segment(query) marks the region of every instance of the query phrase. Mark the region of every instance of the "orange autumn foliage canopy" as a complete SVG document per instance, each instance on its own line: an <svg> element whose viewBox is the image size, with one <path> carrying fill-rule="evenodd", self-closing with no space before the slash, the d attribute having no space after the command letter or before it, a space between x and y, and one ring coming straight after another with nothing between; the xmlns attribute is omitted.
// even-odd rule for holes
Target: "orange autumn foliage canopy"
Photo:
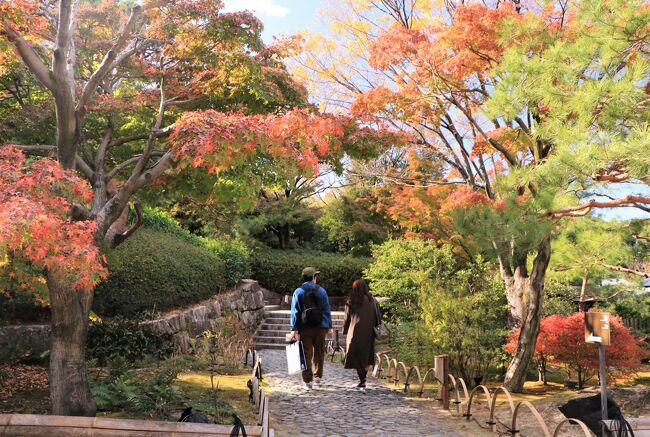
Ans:
<svg viewBox="0 0 650 437"><path fill-rule="evenodd" d="M417 82L426 82L431 76L432 71L454 80L462 80L470 76L486 74L494 61L499 61L506 47L500 42L499 28L507 19L516 20L522 18L509 3L505 3L495 9L479 4L460 5L456 10L453 23L449 26L421 29L407 28L397 22L370 47L371 54L370 63L372 67L384 70L408 62L415 67L411 78Z"/></svg>
<svg viewBox="0 0 650 437"><path fill-rule="evenodd" d="M14 253L22 255L36 267L54 271L68 279L80 290L89 290L107 274L99 249L94 243L95 222L91 221L73 221L70 216L72 203L86 203L92 201L92 193L87 182L77 176L73 172L65 170L55 161L48 159L40 159L29 163L22 151L10 146L2 146L0 150L0 262L7 253Z"/></svg>
<svg viewBox="0 0 650 437"><path fill-rule="evenodd" d="M316 174L320 162L335 162L346 153L356 156L372 154L389 146L405 142L409 139L396 132L359 126L350 118L328 114L314 114L301 109L295 109L284 114L247 115L236 113L224 113L213 110L185 113L175 124L175 128L169 139L174 157L180 168L191 166L205 168L211 173L228 171L260 156L274 160L282 166L308 174Z"/></svg>

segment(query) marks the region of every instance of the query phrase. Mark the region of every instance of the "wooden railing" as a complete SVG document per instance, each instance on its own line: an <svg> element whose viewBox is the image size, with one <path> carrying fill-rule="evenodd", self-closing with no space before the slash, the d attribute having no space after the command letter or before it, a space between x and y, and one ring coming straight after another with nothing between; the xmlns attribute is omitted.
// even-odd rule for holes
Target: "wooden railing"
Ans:
<svg viewBox="0 0 650 437"><path fill-rule="evenodd" d="M539 412L530 402L524 401L515 403L509 391L502 386L496 388L491 392L485 385L479 385L469 391L465 382L462 378L456 378L448 372L448 356L444 355L436 357L436 367L428 367L424 374L418 366L408 366L404 363L393 358L386 354L376 354L376 365L373 375L378 378L383 378L397 386L403 383L403 392L408 393L414 384L418 387L417 395L422 397L427 379L431 382L437 382L438 388L435 399L439 401L445 409L455 410L455 415L471 421L473 409L480 400L485 402L489 415L486 423L494 434L499 432L498 425L502 425L508 433L515 437L519 437L521 433L519 426L522 416L526 414L533 417L537 427L545 437L556 437L564 427L570 425L575 426L580 433L587 437L591 437L591 433L584 423L576 419L566 419L555 427L552 434ZM497 400L501 393L505 398L508 412L507 420L499 422L496 413ZM446 392L450 394L451 402L445 396ZM454 405L451 409L450 403Z"/></svg>
<svg viewBox="0 0 650 437"><path fill-rule="evenodd" d="M624 318L623 321L624 326L631 329L649 334L650 334L650 323L647 319L635 318Z"/></svg>
<svg viewBox="0 0 650 437"><path fill-rule="evenodd" d="M274 437L274 430L269 427L269 399L261 386L261 383L263 379L262 362L261 358L256 350L252 349L248 349L245 353L244 358L244 364L252 368L251 379L250 378L252 401L258 410L258 425L262 427L261 434L262 437Z"/></svg>

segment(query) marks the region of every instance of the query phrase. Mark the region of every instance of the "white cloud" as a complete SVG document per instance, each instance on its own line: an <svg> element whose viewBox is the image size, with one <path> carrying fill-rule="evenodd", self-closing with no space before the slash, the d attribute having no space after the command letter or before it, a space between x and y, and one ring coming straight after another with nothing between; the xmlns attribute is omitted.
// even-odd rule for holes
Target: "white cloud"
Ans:
<svg viewBox="0 0 650 437"><path fill-rule="evenodd" d="M233 11L250 10L265 15L282 18L286 16L289 11L289 9L276 3L276 0L225 0L225 11Z"/></svg>

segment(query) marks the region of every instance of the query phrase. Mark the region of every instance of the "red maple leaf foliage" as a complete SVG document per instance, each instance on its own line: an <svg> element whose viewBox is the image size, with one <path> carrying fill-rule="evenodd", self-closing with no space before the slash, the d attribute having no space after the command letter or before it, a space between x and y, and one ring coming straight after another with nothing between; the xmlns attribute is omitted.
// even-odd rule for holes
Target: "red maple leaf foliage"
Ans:
<svg viewBox="0 0 650 437"><path fill-rule="evenodd" d="M390 145L397 145L409 140L406 136L383 129L360 127L352 120L346 117L329 114L316 114L300 109L295 109L283 114L247 115L236 113L226 113L210 110L185 113L175 124L175 128L169 139L175 159L181 169L188 166L206 168L211 173L230 170L260 156L276 159L286 166L307 174L317 174L319 162L331 162L341 157L344 152L358 156L373 152L370 148L384 148Z"/></svg>
<svg viewBox="0 0 650 437"><path fill-rule="evenodd" d="M107 274L99 249L94 242L95 223L91 221L73 221L70 216L72 203L86 203L92 201L92 193L88 183L70 171L65 170L55 161L46 158L29 162L20 150L10 146L0 147L0 254L10 252L22 255L36 267L55 271L67 278L80 290L89 290Z"/></svg>
<svg viewBox="0 0 650 437"><path fill-rule="evenodd" d="M486 196L484 192L477 191L467 186L460 186L450 193L446 201L441 208L442 213L455 209L461 209L475 207L484 204L488 204L492 201Z"/></svg>
<svg viewBox="0 0 650 437"><path fill-rule="evenodd" d="M598 345L591 343L586 343L584 335L584 313L578 312L567 316L557 315L546 317L541 320L540 330L535 349L536 360L545 357L552 363L563 365L569 370L585 375L598 369L599 365ZM606 346L606 364L610 370L615 369L618 374L628 374L639 368L643 358L650 354L633 335L618 316L611 316L610 321L611 346ZM509 354L515 354L519 335L519 330L511 332L504 348Z"/></svg>

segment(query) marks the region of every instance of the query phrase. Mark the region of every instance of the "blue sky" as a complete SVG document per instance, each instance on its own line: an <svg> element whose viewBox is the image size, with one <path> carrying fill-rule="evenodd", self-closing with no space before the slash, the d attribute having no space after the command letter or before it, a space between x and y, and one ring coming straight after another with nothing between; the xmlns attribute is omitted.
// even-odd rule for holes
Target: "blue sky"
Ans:
<svg viewBox="0 0 650 437"><path fill-rule="evenodd" d="M268 42L272 40L272 36L282 34L289 35L293 34L302 29L308 28L313 29L318 27L318 21L316 18L316 13L323 5L323 0L224 0L226 11L232 11L249 10L255 12L255 14L264 24L265 29L263 34L264 40Z"/></svg>

